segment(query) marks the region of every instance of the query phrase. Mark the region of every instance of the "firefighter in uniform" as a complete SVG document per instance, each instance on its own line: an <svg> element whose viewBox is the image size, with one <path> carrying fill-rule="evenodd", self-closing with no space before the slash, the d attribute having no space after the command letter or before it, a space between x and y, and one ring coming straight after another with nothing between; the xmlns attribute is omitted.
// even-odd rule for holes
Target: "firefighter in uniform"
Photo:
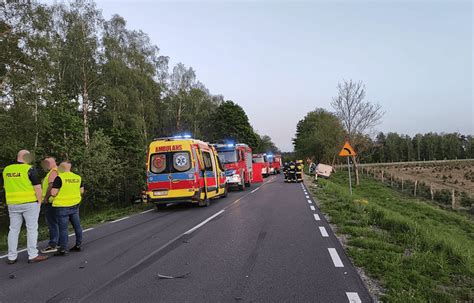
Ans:
<svg viewBox="0 0 474 303"><path fill-rule="evenodd" d="M64 161L60 164L58 176L55 179L51 190L51 194L54 198L52 206L55 208L59 229L59 238L60 248L55 255L63 256L68 254L68 223L71 222L74 229L76 241L75 245L70 251L81 251L82 237L82 229L79 216L79 205L81 201L84 190L81 177L71 171L71 163L68 161Z"/></svg>
<svg viewBox="0 0 474 303"><path fill-rule="evenodd" d="M28 263L33 263L43 261L48 258L38 254L37 244L38 234L38 220L41 203L41 185L35 168L29 164L33 159L29 151L22 150L18 152L17 163L7 166L3 171L4 186L10 221L10 229L8 235L8 264L13 264L17 262L18 253L17 249L18 245L18 239L23 221L25 220L27 232L27 239Z"/></svg>
<svg viewBox="0 0 474 303"><path fill-rule="evenodd" d="M296 182L302 182L303 166L303 161L301 160L297 160L296 163Z"/></svg>
<svg viewBox="0 0 474 303"><path fill-rule="evenodd" d="M288 171L289 167L288 162L285 162L283 168L284 178L284 182L288 182Z"/></svg>
<svg viewBox="0 0 474 303"><path fill-rule="evenodd" d="M288 173L288 182L296 182L296 166L294 162L292 160L289 164Z"/></svg>

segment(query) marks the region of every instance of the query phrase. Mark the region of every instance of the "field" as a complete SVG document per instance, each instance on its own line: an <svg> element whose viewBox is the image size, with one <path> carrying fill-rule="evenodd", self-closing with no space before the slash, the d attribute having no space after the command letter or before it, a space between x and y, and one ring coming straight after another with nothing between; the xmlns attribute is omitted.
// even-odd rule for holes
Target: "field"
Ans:
<svg viewBox="0 0 474 303"><path fill-rule="evenodd" d="M379 282L380 286L373 292L384 302L472 302L474 295L472 287L474 283L474 225L473 216L465 212L452 211L425 199L407 195L367 176L362 176L360 185L355 187L353 196L349 194L348 187L347 172L340 171L327 180L319 179L319 184L309 187L320 203L319 206L335 229L348 254L356 265L364 270L368 276Z"/></svg>
<svg viewBox="0 0 474 303"><path fill-rule="evenodd" d="M414 162L361 165L362 174L368 175L393 187L401 189L403 184L403 190L408 193L411 193L446 204L451 204L454 190L455 202L455 206L468 208L472 208L474 201L474 160ZM415 182L417 188L415 194Z"/></svg>

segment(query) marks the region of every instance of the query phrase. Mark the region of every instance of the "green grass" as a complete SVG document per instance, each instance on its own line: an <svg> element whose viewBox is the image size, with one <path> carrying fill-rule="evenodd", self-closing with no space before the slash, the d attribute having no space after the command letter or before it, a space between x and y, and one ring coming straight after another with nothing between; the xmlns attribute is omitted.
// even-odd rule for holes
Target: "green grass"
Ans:
<svg viewBox="0 0 474 303"><path fill-rule="evenodd" d="M81 212L81 225L83 229L85 229L110 221L135 213L143 211L154 207L153 204L139 204L135 205L131 205L126 207L112 207L108 209L99 210L92 212L90 210L87 212ZM44 217L41 213L39 220L40 225L38 239L40 241L49 239L48 230L44 223ZM7 230L2 230L0 233L0 254L4 254L7 250ZM25 226L23 225L19 241L19 248L26 246L26 233ZM72 227L69 226L71 232L73 232Z"/></svg>
<svg viewBox="0 0 474 303"><path fill-rule="evenodd" d="M375 181L365 178L361 178L361 185L355 188L352 198L348 190L347 172L339 172L327 180L319 180L320 188L313 191L321 203L321 209L330 216L331 223L336 224L339 233L348 235L347 252L357 266L364 268L368 275L379 281L385 290L382 300L389 302L449 302L474 300L474 221L472 215L442 209L426 200L410 198Z"/></svg>

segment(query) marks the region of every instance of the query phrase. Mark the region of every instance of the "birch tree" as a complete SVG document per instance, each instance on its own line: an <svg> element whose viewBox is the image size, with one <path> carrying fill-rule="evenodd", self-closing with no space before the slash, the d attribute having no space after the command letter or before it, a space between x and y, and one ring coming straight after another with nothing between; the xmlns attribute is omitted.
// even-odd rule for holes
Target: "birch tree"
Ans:
<svg viewBox="0 0 474 303"><path fill-rule="evenodd" d="M361 81L345 80L337 85L338 95L334 97L331 104L342 124L347 134L347 138L354 147L360 152L366 147L362 144L365 140L364 139L373 128L375 126L379 124L384 114L380 105L365 101L366 94L365 90L365 86ZM359 179L358 164L359 158L355 156L352 156L357 186L359 183Z"/></svg>

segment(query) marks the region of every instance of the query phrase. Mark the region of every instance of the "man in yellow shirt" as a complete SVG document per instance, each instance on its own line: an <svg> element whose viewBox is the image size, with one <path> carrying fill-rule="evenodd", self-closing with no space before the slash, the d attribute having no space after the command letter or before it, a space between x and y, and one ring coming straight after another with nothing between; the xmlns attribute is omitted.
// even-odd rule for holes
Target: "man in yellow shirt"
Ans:
<svg viewBox="0 0 474 303"><path fill-rule="evenodd" d="M82 228L80 224L79 211L79 205L82 199L82 195L84 192L84 188L81 177L71 171L71 162L67 161L63 161L59 167L59 173L52 184L51 195L54 197L52 206L55 208L59 229L59 238L60 248L55 255L63 256L68 254L68 226L69 220L72 224L75 232L76 244L71 250L74 251L81 251L82 237Z"/></svg>
<svg viewBox="0 0 474 303"><path fill-rule="evenodd" d="M42 197L41 184L36 169L30 164L33 160L31 153L26 150L20 150L17 156L17 163L9 165L3 170L3 176L6 200L8 207L10 222L10 230L8 236L8 264L13 264L17 262L18 253L17 249L19 235L24 219L27 231L27 248L29 259L28 263L33 263L43 261L48 258L38 254L37 244L38 234L38 220Z"/></svg>

